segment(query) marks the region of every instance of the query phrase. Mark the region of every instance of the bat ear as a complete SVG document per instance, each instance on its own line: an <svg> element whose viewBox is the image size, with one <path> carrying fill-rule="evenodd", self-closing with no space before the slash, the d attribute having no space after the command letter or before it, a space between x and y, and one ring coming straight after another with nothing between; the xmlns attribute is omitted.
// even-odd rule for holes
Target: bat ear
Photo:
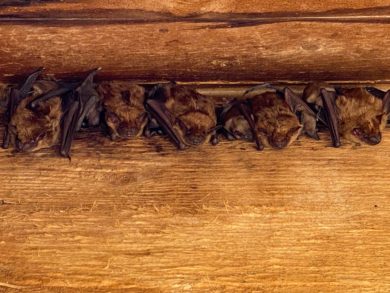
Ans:
<svg viewBox="0 0 390 293"><path fill-rule="evenodd" d="M302 99L307 102L313 104L318 104L318 102L320 99L320 90L321 88L319 83L313 82L314 83L310 83L304 88Z"/></svg>
<svg viewBox="0 0 390 293"><path fill-rule="evenodd" d="M26 80L22 86L19 91L20 92L20 96L23 97L27 96L31 89L34 83L45 68L41 67L28 76Z"/></svg>
<svg viewBox="0 0 390 293"><path fill-rule="evenodd" d="M286 87L284 90L284 97L286 102L289 106L292 112L297 113L295 112L299 111L299 103L297 103L297 100L301 98L293 92L290 88Z"/></svg>
<svg viewBox="0 0 390 293"><path fill-rule="evenodd" d="M388 90L383 99L383 110L386 115L390 113L390 90Z"/></svg>

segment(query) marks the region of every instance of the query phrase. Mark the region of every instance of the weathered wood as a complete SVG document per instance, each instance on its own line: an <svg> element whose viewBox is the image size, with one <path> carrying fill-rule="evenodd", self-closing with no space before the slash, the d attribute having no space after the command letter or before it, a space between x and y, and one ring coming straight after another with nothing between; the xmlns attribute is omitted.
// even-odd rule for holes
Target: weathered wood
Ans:
<svg viewBox="0 0 390 293"><path fill-rule="evenodd" d="M315 0L299 1L250 0L243 1L235 0L168 0L164 1L154 0L116 0L112 1L100 0L85 1L81 0L61 1L0 1L0 15L17 15L21 16L30 13L36 13L43 17L57 13L57 15L62 11L66 11L68 15L78 11L88 12L90 17L101 15L101 11L111 11L110 15L103 15L106 17L118 17L126 15L126 12L137 10L143 11L169 13L179 16L190 16L208 13L274 13L274 15L293 15L297 16L315 12L334 14L343 14L358 15L377 14L389 9L389 2L386 0L375 0L371 1L365 0L347 0L343 1L335 0L329 0L319 1Z"/></svg>
<svg viewBox="0 0 390 293"><path fill-rule="evenodd" d="M38 66L45 66L48 72L57 74L61 77L88 70L97 66L103 67L102 78L126 78L151 80L172 79L186 81L213 81L310 80L314 79L327 80L383 80L390 79L390 53L389 24L351 24L306 22L277 23L235 28L214 28L218 23L196 23L179 22L175 23L132 25L127 24L83 25L73 25L68 27L39 25L1 25L2 49L0 56L0 76L3 80L17 74L25 74Z"/></svg>
<svg viewBox="0 0 390 293"><path fill-rule="evenodd" d="M208 146L178 152L162 138L113 143L102 137L81 134L75 145L72 161L55 157L51 150L35 154L11 155L9 151L0 150L0 245L2 253L0 264L0 291L5 290L4 283L24 287L17 292L122 292L127 290L161 292L250 292L346 292L350 291L385 292L390 291L389 280L390 239L389 166L390 131L386 130L383 144L375 147L346 145L339 149L330 148L327 134L319 142L303 138L287 150L258 152L249 143L225 142L216 147Z"/></svg>

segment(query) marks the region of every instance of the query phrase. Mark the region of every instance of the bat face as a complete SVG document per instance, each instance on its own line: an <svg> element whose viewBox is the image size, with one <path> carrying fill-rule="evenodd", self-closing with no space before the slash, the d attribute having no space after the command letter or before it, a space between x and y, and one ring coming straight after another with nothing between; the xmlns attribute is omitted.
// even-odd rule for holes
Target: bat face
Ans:
<svg viewBox="0 0 390 293"><path fill-rule="evenodd" d="M222 114L222 124L228 135L226 136L231 140L235 139L240 140L253 141L253 134L249 124L247 120L241 112L238 105L229 105Z"/></svg>
<svg viewBox="0 0 390 293"><path fill-rule="evenodd" d="M336 102L338 121L338 125L340 133L345 139L355 142L363 142L373 146L381 142L382 132L386 125L388 116L383 109L383 104L382 100L372 95L363 88L354 88L352 89L345 89L341 90L340 95L337 97Z"/></svg>
<svg viewBox="0 0 390 293"><path fill-rule="evenodd" d="M179 86L174 86L170 88L171 97L166 101L167 107L176 118L173 124L174 129L176 130L185 145L198 145L203 144L210 140L212 134L212 130L216 127L216 123L215 106L213 100L200 94L193 90Z"/></svg>
<svg viewBox="0 0 390 293"><path fill-rule="evenodd" d="M252 111L256 125L257 131L263 144L277 149L281 149L287 147L298 138L302 130L302 126L297 117L292 111L286 102L274 92L266 92L252 98L251 102L252 106Z"/></svg>
<svg viewBox="0 0 390 293"><path fill-rule="evenodd" d="M151 101L146 102L148 106L155 114L158 112L156 119L163 123L166 132L168 132L180 149L187 145L199 145L210 141L216 126L217 121L215 111L215 105L212 99L202 95L193 90L173 84L158 87L151 97Z"/></svg>
<svg viewBox="0 0 390 293"><path fill-rule="evenodd" d="M121 82L108 82L106 83L102 83L98 88L99 93L103 96L103 106L105 110L105 120L108 127L111 138L113 140L120 138L124 138L124 139L137 137L141 135L148 121L147 113L144 107L145 95L145 89L138 85Z"/></svg>
<svg viewBox="0 0 390 293"><path fill-rule="evenodd" d="M32 95L21 101L10 121L9 125L9 129L13 144L17 151L32 151L53 146L58 143L61 129L60 128L62 113L60 97L56 97L44 102L39 103L37 107L33 110L28 107L28 105L35 97Z"/></svg>

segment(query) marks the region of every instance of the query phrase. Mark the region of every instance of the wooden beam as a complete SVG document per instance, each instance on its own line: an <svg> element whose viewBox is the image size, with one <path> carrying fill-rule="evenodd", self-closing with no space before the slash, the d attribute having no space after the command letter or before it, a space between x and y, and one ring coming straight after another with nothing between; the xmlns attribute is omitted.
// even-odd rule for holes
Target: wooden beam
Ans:
<svg viewBox="0 0 390 293"><path fill-rule="evenodd" d="M315 0L299 1L292 1L284 0L280 1L268 0L249 0L245 1L233 0L199 0L195 1L185 0L168 0L164 1L154 0L114 0L108 1L104 0L40 1L15 1L10 0L6 1L0 1L0 15L8 15L23 16L35 14L44 17L63 14L62 13L70 14L79 12L90 17L101 15L101 11L112 12L103 16L113 18L123 16L128 12L136 10L163 13L167 13L178 16L190 16L211 13L267 13L271 15L279 15L293 14L296 16L313 13L363 15L372 15L385 13L389 11L389 2L386 0L347 0L343 1L335 0L329 0L319 1Z"/></svg>
<svg viewBox="0 0 390 293"><path fill-rule="evenodd" d="M55 157L52 150L31 154L12 155L9 151L0 150L0 245L2 252L0 267L0 286L5 284L22 287L18 292L72 292L76 291L115 292L148 290L153 292L218 291L281 291L285 292L388 291L388 283L384 276L388 275L390 209L388 192L390 133L386 130L383 143L374 147L345 145L339 149L331 148L329 138L323 133L321 142L303 138L286 150L257 152L250 143L225 142L216 147L208 146L178 152L162 138L113 143L99 135L80 133L75 143L72 161Z"/></svg>
<svg viewBox="0 0 390 293"><path fill-rule="evenodd" d="M152 80L211 81L225 81L322 80L390 80L389 24L352 23L290 22L267 23L234 28L228 28L224 22L195 23L187 22L175 22L173 23L127 24L107 24L97 25L75 24L66 26L31 24L0 24L0 34L2 38L2 52L0 56L0 77L4 79L11 78L15 75L25 74L39 66L45 66L49 73L57 74L62 77L86 71L97 66L103 67L101 78L122 78Z"/></svg>

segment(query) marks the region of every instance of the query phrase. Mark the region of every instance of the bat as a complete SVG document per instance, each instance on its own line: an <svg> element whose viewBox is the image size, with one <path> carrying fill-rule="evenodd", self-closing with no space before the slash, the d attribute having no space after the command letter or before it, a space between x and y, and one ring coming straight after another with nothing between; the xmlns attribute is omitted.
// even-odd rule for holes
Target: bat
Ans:
<svg viewBox="0 0 390 293"><path fill-rule="evenodd" d="M99 85L97 90L103 98L103 105L105 121L110 136L113 141L119 138L131 138L140 136L143 132L148 121L148 115L144 106L145 98L145 91L144 87L132 83L114 81L110 82L104 82Z"/></svg>
<svg viewBox="0 0 390 293"><path fill-rule="evenodd" d="M294 111L301 110L300 106L294 96L292 90L286 89L282 92L276 89L268 87L263 87L265 88L255 91L251 90L252 97L248 99L249 104L253 114L257 132L263 145L271 147L275 149L281 149L285 148L295 141L301 133L303 129L303 127ZM248 96L249 92L246 95Z"/></svg>
<svg viewBox="0 0 390 293"><path fill-rule="evenodd" d="M214 101L210 98L202 95L194 90L172 83L164 85L159 85L152 89L145 104L147 110L158 123L164 131L171 139L179 149L183 149L188 146L194 146L206 143L216 137L217 124L217 120Z"/></svg>
<svg viewBox="0 0 390 293"><path fill-rule="evenodd" d="M315 90L307 91L306 98L316 105L317 108L324 110L326 122L330 130L333 143L336 147L341 145L340 137L355 143L362 142L371 145L375 145L381 142L382 136L382 130L385 128L389 114L389 94L371 87L346 88L336 88L332 90L322 88L318 85L311 85Z"/></svg>
<svg viewBox="0 0 390 293"><path fill-rule="evenodd" d="M262 150L266 146L270 146L278 149L286 147L292 143L297 138L302 131L311 137L318 139L316 127L316 115L304 101L291 90L288 88L281 90L275 88L268 84L263 84L254 87L246 91L244 95L245 100L238 103L234 102L227 106L222 113L222 122L225 130L228 134L228 138L235 139L255 140L257 145L257 149ZM260 136L259 142L256 140Z"/></svg>
<svg viewBox="0 0 390 293"><path fill-rule="evenodd" d="M302 99L315 108L317 112L317 117L323 124L327 126L330 131L333 146L337 148L341 146L340 136L337 124L337 111L335 103L337 94L336 95L336 90L325 83L314 82L309 84L304 90Z"/></svg>
<svg viewBox="0 0 390 293"><path fill-rule="evenodd" d="M228 140L237 140L256 141L256 148L261 151L264 147L259 140L252 113L247 104L247 101L234 100L225 106L221 112L219 117L222 125L222 128L225 133Z"/></svg>
<svg viewBox="0 0 390 293"><path fill-rule="evenodd" d="M47 92L57 88L56 82L45 79L36 80L44 69L42 68L29 75L24 84L19 89L15 88L10 88L9 93L7 115L7 125L3 142L3 148L8 148L11 143L17 151L32 151L53 146L57 143L60 132L60 124L62 113L60 97L55 97L51 100L46 102L38 103L35 109L29 108L29 103L37 97Z"/></svg>
<svg viewBox="0 0 390 293"><path fill-rule="evenodd" d="M361 88L341 89L337 89L336 105L337 109L338 127L341 136L348 140L356 143L363 142L370 145L375 145L380 143L382 138L382 131L386 126L388 117L390 110L390 94L389 92L378 95L374 88L365 88L359 87Z"/></svg>
<svg viewBox="0 0 390 293"><path fill-rule="evenodd" d="M102 109L101 102L101 98L95 88L93 81L94 77L101 68L97 68L92 70L82 82L70 83L62 83L59 88L51 91L44 95L37 98L30 103L30 108L35 109L39 103L45 102L59 96L61 97L63 115L61 121L60 154L62 156L70 158L70 153L71 147L75 134L83 125L92 126L98 125L100 121L100 114Z"/></svg>

